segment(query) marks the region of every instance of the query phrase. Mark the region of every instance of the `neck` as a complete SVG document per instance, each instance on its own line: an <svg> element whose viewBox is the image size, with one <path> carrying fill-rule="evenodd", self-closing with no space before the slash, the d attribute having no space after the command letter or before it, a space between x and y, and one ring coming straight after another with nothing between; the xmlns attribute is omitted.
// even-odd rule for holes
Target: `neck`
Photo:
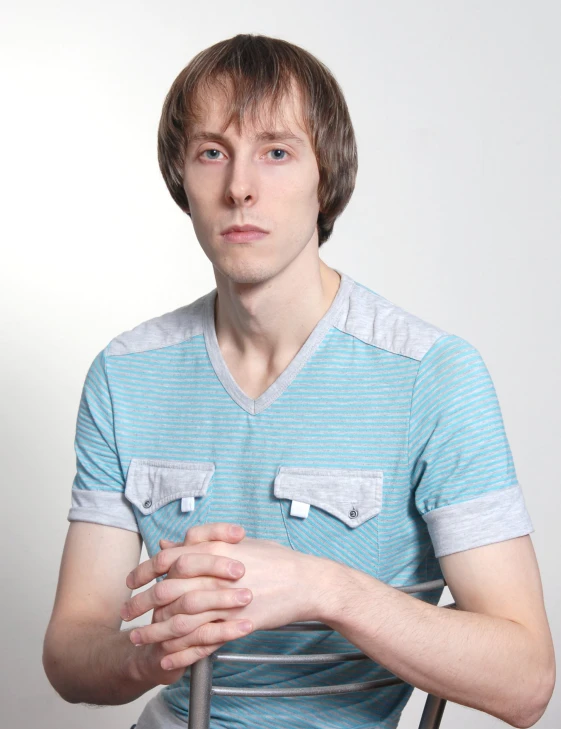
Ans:
<svg viewBox="0 0 561 729"><path fill-rule="evenodd" d="M316 256L315 265L300 266L296 260L272 279L254 284L239 284L215 272L217 287L215 318L216 334L221 351L227 356L260 361L269 368L273 363L290 361L304 343L318 322L328 310L339 289L340 275Z"/></svg>

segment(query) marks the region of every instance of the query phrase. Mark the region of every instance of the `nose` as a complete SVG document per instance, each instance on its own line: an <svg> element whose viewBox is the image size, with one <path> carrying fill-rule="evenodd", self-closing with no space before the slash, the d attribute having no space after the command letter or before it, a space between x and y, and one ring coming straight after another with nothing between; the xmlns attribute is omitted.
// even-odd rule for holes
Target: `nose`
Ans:
<svg viewBox="0 0 561 729"><path fill-rule="evenodd" d="M227 204L237 206L249 206L255 203L257 196L257 180L250 160L239 157L236 159L232 160L229 166L230 172L227 182L225 193Z"/></svg>

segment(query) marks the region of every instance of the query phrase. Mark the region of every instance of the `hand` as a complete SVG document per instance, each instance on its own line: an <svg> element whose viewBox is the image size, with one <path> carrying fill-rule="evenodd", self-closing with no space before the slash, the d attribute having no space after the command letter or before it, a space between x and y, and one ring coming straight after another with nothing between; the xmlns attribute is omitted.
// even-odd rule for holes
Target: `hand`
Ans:
<svg viewBox="0 0 561 729"><path fill-rule="evenodd" d="M191 546L214 540L235 543L244 538L243 527L222 523L197 526L189 530L183 543L160 540L161 550L168 550L173 556L162 563L162 552L138 567L145 567L152 563L153 574L169 573L163 581L129 599L123 606L121 613L122 620L130 620L154 608L152 624L159 622L157 606L175 602L177 611L171 626L174 637L180 636L184 638L182 664L183 668L216 650L227 640L233 640L251 631L251 625L245 622L240 630L239 621L229 621L231 609L247 604L252 598L251 591L233 589L230 584L244 573L244 566L223 556L195 553L190 555L180 579L174 579L173 571L166 566L179 558L184 550L177 551L177 547ZM168 652L158 639L159 631L152 632L150 642L138 628L130 633L131 641L138 645L148 642L159 648L153 654L161 667L165 665L164 659ZM151 581L154 577L140 578L141 582L131 582L132 572L127 579L127 584L131 589ZM175 678L170 683L180 678L182 673ZM216 642L221 636L223 642Z"/></svg>
<svg viewBox="0 0 561 729"><path fill-rule="evenodd" d="M298 620L317 619L317 601L322 599L323 580L331 561L303 554L271 541L248 539L234 545L219 541L193 545L188 533L186 543L191 542L190 546L166 548L159 556L159 565L152 559L140 565L131 573L129 586L138 587L149 582L160 574L167 572L167 579L192 579L192 570L198 568L202 554L237 559L246 566L246 575L238 580L237 585L251 587L254 598L249 606L234 611L230 606L224 623L201 623L201 620L217 620L204 612L199 612L196 602L192 601L189 607L191 614L185 616L185 598L179 598L164 605L146 591L145 611L154 607L159 611L158 624L139 628L137 637L146 642L160 641L175 666L182 665L181 653L199 643L206 646L218 638L222 643L240 637L228 623L228 618L245 618L251 621L255 630L273 628Z"/></svg>

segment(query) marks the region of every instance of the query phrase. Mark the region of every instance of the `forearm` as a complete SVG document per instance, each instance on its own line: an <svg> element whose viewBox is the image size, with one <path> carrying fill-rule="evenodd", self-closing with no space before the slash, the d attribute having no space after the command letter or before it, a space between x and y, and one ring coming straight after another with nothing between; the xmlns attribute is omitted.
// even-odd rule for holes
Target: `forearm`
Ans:
<svg viewBox="0 0 561 729"><path fill-rule="evenodd" d="M547 683L543 657L536 649L532 634L523 626L509 620L468 612L438 608L388 586L358 571L338 565L330 575L330 584L338 586L336 591L330 591L331 599L325 601L319 619L330 625L374 660L409 683L428 693L486 712L516 726L531 726L543 712L541 697L547 695Z"/></svg>
<svg viewBox="0 0 561 729"><path fill-rule="evenodd" d="M128 630L122 631L103 626L72 623L58 626L50 626L46 636L43 655L43 665L50 682L63 699L71 703L84 703L100 705L115 705L124 704L134 700L156 685L144 677L140 665L149 646L136 647L131 643Z"/></svg>

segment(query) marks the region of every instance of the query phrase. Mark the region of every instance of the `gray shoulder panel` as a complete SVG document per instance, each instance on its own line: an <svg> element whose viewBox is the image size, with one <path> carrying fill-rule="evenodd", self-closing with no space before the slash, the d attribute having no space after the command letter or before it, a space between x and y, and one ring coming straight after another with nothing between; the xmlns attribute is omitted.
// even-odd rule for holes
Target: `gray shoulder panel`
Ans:
<svg viewBox="0 0 561 729"><path fill-rule="evenodd" d="M420 361L436 340L447 333L443 330L398 307L383 297L360 284L355 282L348 301L334 326L366 343L396 354Z"/></svg>
<svg viewBox="0 0 561 729"><path fill-rule="evenodd" d="M203 315L204 307L211 291L190 304L142 323L134 328L119 335L110 342L108 352L109 356L144 352L169 346L185 341L203 332Z"/></svg>

